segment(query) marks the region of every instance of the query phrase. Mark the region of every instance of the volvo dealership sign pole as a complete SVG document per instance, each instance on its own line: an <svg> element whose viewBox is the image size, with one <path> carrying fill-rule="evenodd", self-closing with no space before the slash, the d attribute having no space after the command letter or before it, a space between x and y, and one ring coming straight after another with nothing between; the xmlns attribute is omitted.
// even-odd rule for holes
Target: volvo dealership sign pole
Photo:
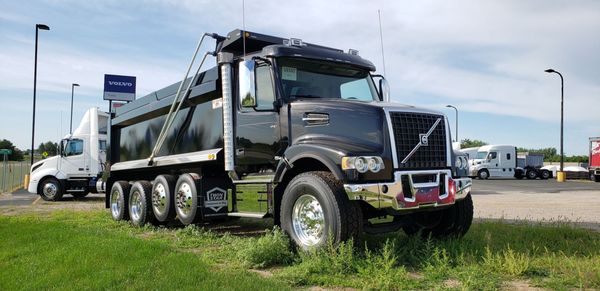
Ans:
<svg viewBox="0 0 600 291"><path fill-rule="evenodd" d="M105 74L104 79L104 100L109 100L109 112L112 112L112 101L125 101L129 102L135 100L136 86L136 76L129 76L115 75Z"/></svg>

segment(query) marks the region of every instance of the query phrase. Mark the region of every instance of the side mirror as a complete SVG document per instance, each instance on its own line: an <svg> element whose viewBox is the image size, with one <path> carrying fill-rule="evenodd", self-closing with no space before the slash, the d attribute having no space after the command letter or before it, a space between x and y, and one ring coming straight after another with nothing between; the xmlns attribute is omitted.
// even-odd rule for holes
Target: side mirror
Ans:
<svg viewBox="0 0 600 291"><path fill-rule="evenodd" d="M390 102L390 88L388 83L386 79L385 78L381 78L379 82L379 89L382 100L386 102Z"/></svg>
<svg viewBox="0 0 600 291"><path fill-rule="evenodd" d="M240 62L238 67L239 93L239 97L240 103L242 107L256 107L257 104L256 99L255 74L254 76L255 60L246 60Z"/></svg>
<svg viewBox="0 0 600 291"><path fill-rule="evenodd" d="M378 87L377 90L381 101L388 102L390 101L390 90L389 85L386 79L381 75L372 75L373 78L380 78L378 83Z"/></svg>
<svg viewBox="0 0 600 291"><path fill-rule="evenodd" d="M64 156L64 140L61 140L58 148L58 152L59 156Z"/></svg>

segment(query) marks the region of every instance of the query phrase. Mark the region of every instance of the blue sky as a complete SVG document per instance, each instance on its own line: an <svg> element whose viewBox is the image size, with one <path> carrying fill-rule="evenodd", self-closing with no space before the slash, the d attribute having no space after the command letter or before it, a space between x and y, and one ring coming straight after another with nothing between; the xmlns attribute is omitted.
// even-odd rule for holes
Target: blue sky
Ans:
<svg viewBox="0 0 600 291"><path fill-rule="evenodd" d="M247 30L287 37L297 37L306 41L344 49L354 48L382 70L377 17L377 9L381 9L387 78L390 82L393 101L431 108L447 113L454 131L454 110L445 108L446 103L459 107L459 138L478 139L493 143L536 148L559 147L560 112L560 81L557 75L542 72L550 66L565 75L565 154L587 154L589 136L600 136L600 27L600 2L596 1L323 1L248 1L246 5L246 26ZM137 75L137 91L140 96L175 82L182 77L197 40L205 32L224 34L242 26L242 1L56 1L0 1L0 138L10 139L21 149L30 148L35 24L46 23L52 30L40 32L36 121L36 146L43 141L57 141L69 131L71 83L79 83L81 87L76 88L73 123L75 128L87 108L95 105L107 110L108 104L102 98L103 74Z"/></svg>

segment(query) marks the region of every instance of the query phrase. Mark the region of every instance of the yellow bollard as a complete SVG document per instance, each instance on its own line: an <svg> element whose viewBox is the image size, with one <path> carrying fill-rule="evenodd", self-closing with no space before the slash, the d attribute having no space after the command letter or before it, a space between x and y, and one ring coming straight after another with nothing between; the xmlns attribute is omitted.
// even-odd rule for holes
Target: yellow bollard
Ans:
<svg viewBox="0 0 600 291"><path fill-rule="evenodd" d="M558 171L557 174L557 182L565 182L566 178L566 173L564 172Z"/></svg>
<svg viewBox="0 0 600 291"><path fill-rule="evenodd" d="M29 175L25 175L23 185L24 189L28 189L29 179Z"/></svg>

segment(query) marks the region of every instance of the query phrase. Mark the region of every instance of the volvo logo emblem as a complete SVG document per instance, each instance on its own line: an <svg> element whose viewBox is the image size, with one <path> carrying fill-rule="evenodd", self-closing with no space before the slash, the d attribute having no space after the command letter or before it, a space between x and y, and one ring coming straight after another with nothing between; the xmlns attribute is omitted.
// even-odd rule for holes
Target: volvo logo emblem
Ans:
<svg viewBox="0 0 600 291"><path fill-rule="evenodd" d="M441 122L441 118L438 118L426 134L419 134L419 141L417 144L406 157L402 160L402 164L406 163L415 153L421 146L428 146L428 139L435 129L439 124Z"/></svg>
<svg viewBox="0 0 600 291"><path fill-rule="evenodd" d="M428 135L426 134L421 134L419 135L420 141L420 145L423 146L428 146Z"/></svg>

